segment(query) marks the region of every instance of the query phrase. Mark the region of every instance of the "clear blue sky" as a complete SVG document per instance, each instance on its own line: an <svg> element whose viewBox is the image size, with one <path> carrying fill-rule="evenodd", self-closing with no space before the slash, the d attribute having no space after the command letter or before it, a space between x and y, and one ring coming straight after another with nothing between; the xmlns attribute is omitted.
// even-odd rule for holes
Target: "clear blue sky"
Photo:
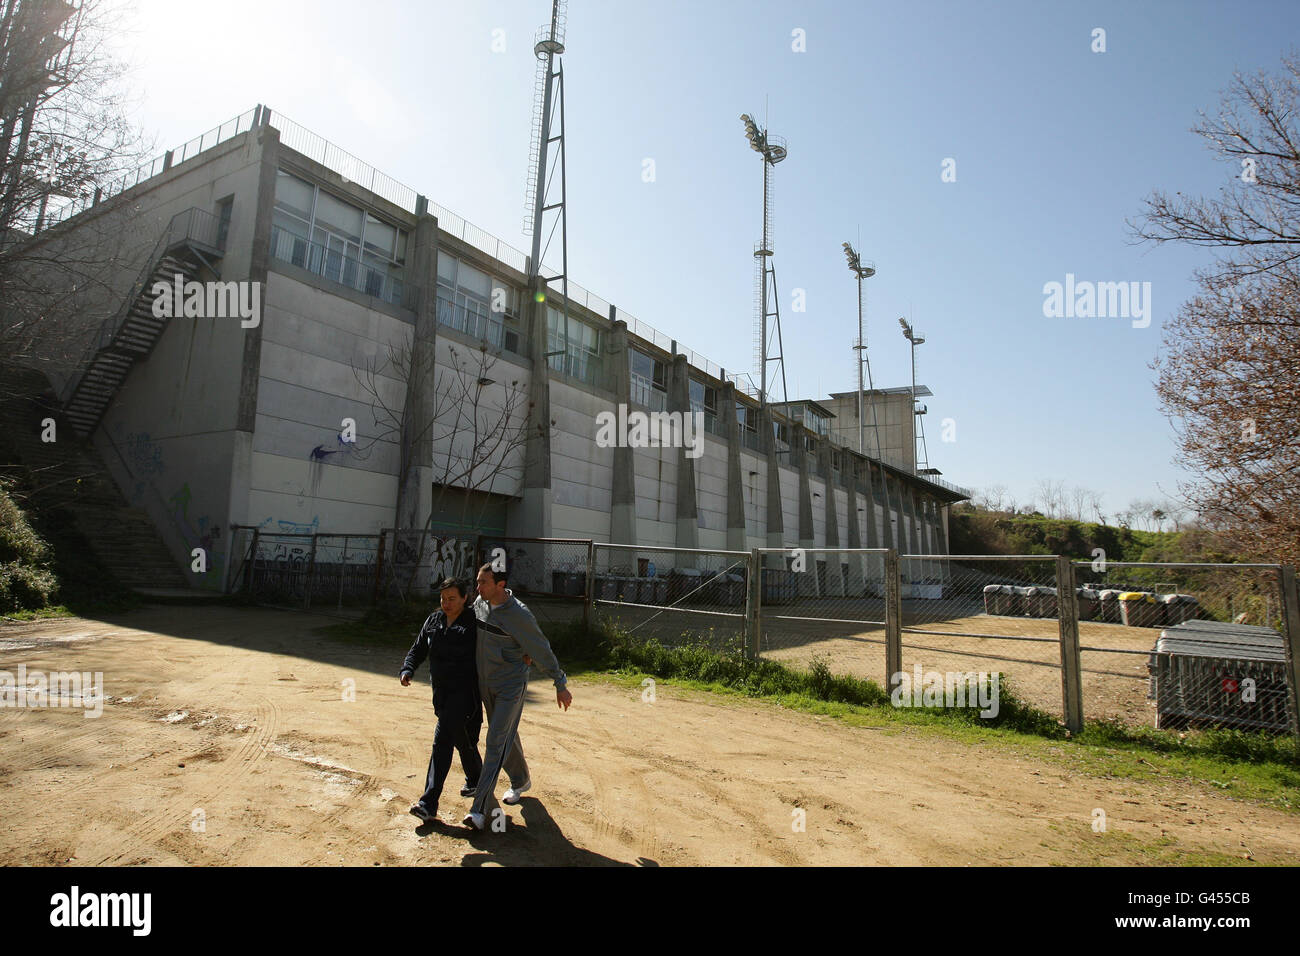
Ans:
<svg viewBox="0 0 1300 956"><path fill-rule="evenodd" d="M1193 291L1191 272L1209 261L1209 251L1133 244L1124 225L1153 188L1209 195L1241 171L1217 162L1189 128L1238 71L1275 70L1300 33L1300 4L1292 2L940 3L571 0L564 63L567 82L571 275L587 288L732 371L753 369L753 245L760 231L761 164L746 142L738 115L748 110L789 141L790 157L776 169L775 248L792 398L853 388L856 291L839 246L847 238L878 266L868 285L868 338L877 385L909 383L908 349L896 319L907 314L928 341L919 351L918 381L933 389L927 426L931 463L968 488L1005 484L1024 502L1044 477L1103 491L1108 511L1176 489L1172 430L1158 411L1148 365L1159 349L1161 326ZM436 3L137 0L120 33L139 99L136 115L162 151L262 101L520 249L534 75L533 34L549 18L550 0ZM1070 273L1087 280L1151 282L1154 320L1143 330L1124 319L1044 318L1043 285ZM940 442L940 422L955 419L956 442ZM789 311L795 288L806 290L807 312ZM1092 53L1092 30L1106 29L1106 53ZM941 182L941 163L956 159L957 182ZM806 32L806 52L791 50L795 29ZM655 182L642 181L645 158L655 160ZM493 52L493 30L504 30L505 53Z"/></svg>

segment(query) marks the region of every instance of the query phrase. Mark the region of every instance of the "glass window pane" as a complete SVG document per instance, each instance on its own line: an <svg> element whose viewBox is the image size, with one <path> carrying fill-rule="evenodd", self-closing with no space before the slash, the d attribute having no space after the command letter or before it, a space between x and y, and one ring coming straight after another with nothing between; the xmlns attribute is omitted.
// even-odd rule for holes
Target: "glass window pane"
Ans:
<svg viewBox="0 0 1300 956"><path fill-rule="evenodd" d="M491 281L488 275L465 263L460 263L458 270L457 284L460 289L473 294L483 299L488 299L490 295Z"/></svg>
<svg viewBox="0 0 1300 956"><path fill-rule="evenodd" d="M277 206L302 219L310 220L312 212L312 202L314 187L309 183L280 169L277 174L275 198Z"/></svg>
<svg viewBox="0 0 1300 956"><path fill-rule="evenodd" d="M454 286L455 280L457 260L449 255L439 253L437 256L437 271L438 279L448 285Z"/></svg>
<svg viewBox="0 0 1300 956"><path fill-rule="evenodd" d="M379 220L372 215L366 214L365 221L364 249L389 260L393 258L397 231L395 227Z"/></svg>
<svg viewBox="0 0 1300 956"><path fill-rule="evenodd" d="M317 195L316 224L324 226L333 232L355 243L359 243L361 238L362 218L362 210L341 201L329 194L322 191Z"/></svg>

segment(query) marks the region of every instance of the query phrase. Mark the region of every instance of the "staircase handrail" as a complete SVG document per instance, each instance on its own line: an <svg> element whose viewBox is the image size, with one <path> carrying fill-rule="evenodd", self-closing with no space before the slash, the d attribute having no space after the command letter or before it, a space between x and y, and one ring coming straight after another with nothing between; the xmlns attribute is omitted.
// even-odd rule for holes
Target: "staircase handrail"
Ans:
<svg viewBox="0 0 1300 956"><path fill-rule="evenodd" d="M87 345L77 366L76 372L65 389L63 403L67 403L75 393L96 354L110 343L125 323L132 307L142 293L154 270L166 251L179 243L192 239L218 249L219 221L216 216L197 207L192 207L173 216L149 255L142 270L122 304L116 312L105 317L96 335ZM211 224L211 242L204 238Z"/></svg>

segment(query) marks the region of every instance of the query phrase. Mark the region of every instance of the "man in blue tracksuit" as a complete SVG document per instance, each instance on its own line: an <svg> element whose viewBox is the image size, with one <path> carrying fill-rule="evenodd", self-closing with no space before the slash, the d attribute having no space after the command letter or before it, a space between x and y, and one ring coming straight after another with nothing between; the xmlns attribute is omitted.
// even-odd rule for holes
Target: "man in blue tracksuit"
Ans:
<svg viewBox="0 0 1300 956"><path fill-rule="evenodd" d="M555 682L557 705L567 710L572 701L566 676L532 613L506 588L507 574L486 563L480 569L476 580L479 598L472 607L478 623L477 665L480 691L489 722L482 771L478 781L474 802L463 823L483 831L500 772L505 769L511 784L502 801L513 806L532 784L517 732L527 687L529 663L534 663Z"/></svg>
<svg viewBox="0 0 1300 956"><path fill-rule="evenodd" d="M453 748L458 751L466 782L461 794L469 797L483 769L477 746L482 716L476 668L477 620L474 613L466 606L467 588L464 582L448 579L440 587L440 608L426 619L406 657L399 675L402 686L409 686L413 674L423 660L428 656L437 722L423 796L410 808L410 813L425 821L436 820L438 803L451 763Z"/></svg>

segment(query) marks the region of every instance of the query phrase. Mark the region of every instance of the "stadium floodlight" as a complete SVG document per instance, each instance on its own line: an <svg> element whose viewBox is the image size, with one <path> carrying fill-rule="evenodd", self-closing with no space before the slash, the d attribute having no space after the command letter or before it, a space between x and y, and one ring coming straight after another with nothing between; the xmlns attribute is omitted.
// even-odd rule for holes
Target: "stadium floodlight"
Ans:
<svg viewBox="0 0 1300 956"><path fill-rule="evenodd" d="M918 411L916 396L916 347L925 343L925 338L916 335L913 326L900 316L899 321L904 337L910 342L911 358L912 380L911 386L913 421L916 422L916 416L924 415L929 410L923 407ZM914 460L919 461L920 457L916 455L916 429L914 424ZM923 432L920 437L921 447L925 447ZM928 451L925 457L927 468L928 466Z"/></svg>
<svg viewBox="0 0 1300 956"><path fill-rule="evenodd" d="M865 455L864 433L865 429L864 414L863 366L865 361L868 374L868 384L870 384L870 371L869 360L866 356L866 345L864 331L864 309L862 280L874 276L876 271L873 262L863 263L853 246L848 242L843 242L842 246L851 272L856 275L858 288L858 339L853 347L857 355L858 398L857 403L858 435L858 452ZM875 406L873 401L873 431L876 441L877 459L881 453L878 430L875 421Z"/></svg>

